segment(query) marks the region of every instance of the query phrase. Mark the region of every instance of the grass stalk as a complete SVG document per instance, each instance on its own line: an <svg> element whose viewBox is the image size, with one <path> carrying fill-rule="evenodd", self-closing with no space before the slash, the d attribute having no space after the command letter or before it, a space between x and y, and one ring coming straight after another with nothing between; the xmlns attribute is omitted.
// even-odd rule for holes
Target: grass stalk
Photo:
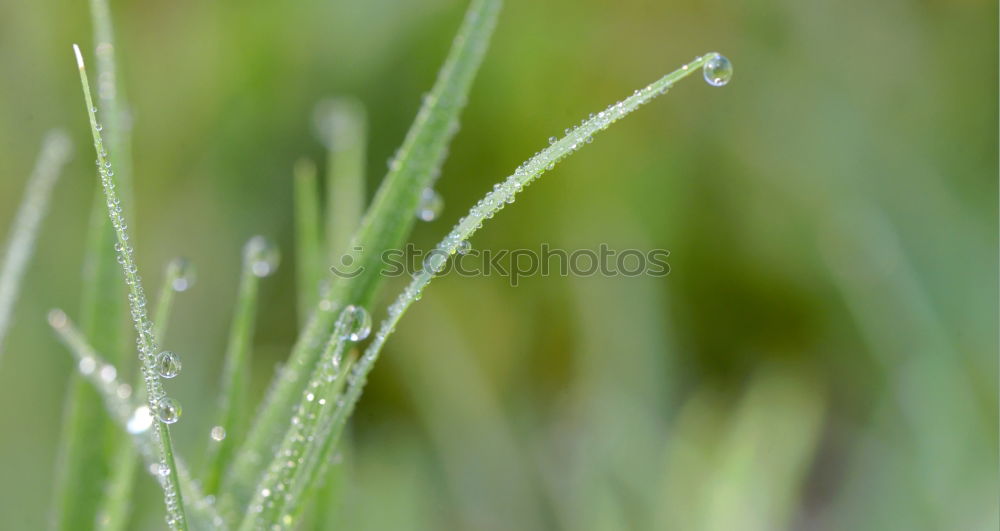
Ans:
<svg viewBox="0 0 1000 531"><path fill-rule="evenodd" d="M328 128L326 138L328 146L327 176L326 229L327 255L331 263L337 264L349 249L351 236L356 230L364 211L367 122L364 106L354 98L339 98L322 103L318 108L319 118Z"/></svg>
<svg viewBox="0 0 1000 531"><path fill-rule="evenodd" d="M316 303L318 288L322 273L323 254L317 172L315 164L307 159L301 159L294 167L294 206L293 210L295 233L296 278L298 313L300 323L304 325Z"/></svg>
<svg viewBox="0 0 1000 531"><path fill-rule="evenodd" d="M71 145L67 134L60 130L52 130L45 136L35 168L28 180L22 201L14 219L0 271L0 360L2 360L4 338L10 325L14 306L18 298L22 279L33 252L41 222L47 211L51 192L63 167L71 153Z"/></svg>
<svg viewBox="0 0 1000 531"><path fill-rule="evenodd" d="M334 330L334 334L329 341L290 422L289 428L255 492L245 518L238 529L242 530L288 528L297 523L296 515L306 499L301 490L293 488L296 484L295 478L303 473L316 473L323 468L322 463L315 460L314 442L320 435L315 430L324 424L324 417L334 410L327 406L329 400L335 400L344 382L345 370L344 354L347 343L342 338L348 325L347 316L349 309L345 309Z"/></svg>
<svg viewBox="0 0 1000 531"><path fill-rule="evenodd" d="M70 379L60 452L60 458L65 464L57 481L55 517L59 529L76 530L81 522L94 522L97 508L102 506L101 492L108 479L109 470L115 467L110 456L120 456L124 441L103 414L100 397L75 373ZM120 367L126 367L128 346L124 327L125 313L125 296L114 259L114 232L104 206L105 200L101 190L95 190L89 225L84 261L83 286L80 317L84 333L98 349L109 354L111 361ZM129 128L122 91L118 84L111 13L107 0L90 0L98 83L98 96L103 112L105 132L108 144L116 155L118 174L113 178L120 186L127 205L131 204Z"/></svg>
<svg viewBox="0 0 1000 531"><path fill-rule="evenodd" d="M231 460L236 441L242 436L242 421L245 417L250 360L249 355L252 344L257 306L259 281L262 274L271 272L261 270L260 262L269 245L262 236L254 236L244 246L242 273L225 358L221 386L221 396L216 425L212 428L216 434L211 438L204 482L205 492L216 495L224 472Z"/></svg>
<svg viewBox="0 0 1000 531"><path fill-rule="evenodd" d="M109 217L115 230L118 259L124 273L129 293L129 303L138 339L139 356L146 386L147 400L151 411L156 411L158 402L165 396L156 367L157 346L151 321L146 311L146 299L133 254L119 196L112 179L113 173L101 134L101 127L96 120L96 112L83 59L78 47L74 45L75 52L97 156L98 171L107 202ZM169 526L175 529L186 530L187 526L182 496L179 488L176 468L168 425L158 418L154 423L154 428L161 464L168 472L163 483Z"/></svg>

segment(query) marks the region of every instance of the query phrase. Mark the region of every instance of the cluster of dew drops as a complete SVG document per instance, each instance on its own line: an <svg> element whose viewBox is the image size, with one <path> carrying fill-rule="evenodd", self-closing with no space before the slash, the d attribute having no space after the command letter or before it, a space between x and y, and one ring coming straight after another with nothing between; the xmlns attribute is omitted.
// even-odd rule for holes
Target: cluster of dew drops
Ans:
<svg viewBox="0 0 1000 531"><path fill-rule="evenodd" d="M144 345L151 345L155 353L155 344L152 335L152 323L148 318L145 298L142 292L140 279L134 261L132 248L128 241L127 228L120 201L114 191L115 185L113 179L114 173L102 140L98 137L95 143L99 156L96 162L99 175L108 195L107 204L113 226L122 239L114 244L118 262L125 269L126 281L134 291L128 295L132 316L141 337L137 338L137 342L144 357L150 355L153 369L163 378L173 378L179 374L181 367L180 357L171 351L165 350L155 354L149 352ZM174 424L181 416L181 405L174 399L162 393L155 381L151 388L154 393L152 414L161 421L167 424ZM150 416L147 405L137 409L132 419ZM141 366L146 380L150 381L152 376L148 372L148 365L146 361ZM140 420L136 426L152 424L151 419L148 423ZM95 128L99 133L103 128L99 123L95 123ZM186 289L187 283L182 286L171 286ZM96 113L98 108L91 108L92 113Z"/></svg>
<svg viewBox="0 0 1000 531"><path fill-rule="evenodd" d="M135 434L144 432L152 426L154 417L167 425L175 423L180 419L182 407L176 399L164 395L155 402L153 412L145 405L141 405L134 410L128 422L126 427L129 432ZM195 282L195 271L193 265L185 259L179 258L172 261L167 267L171 270L170 281L170 287L176 292L182 292L188 290ZM173 351L163 350L156 355L154 366L157 374L162 378L171 379L178 376L182 368L181 357Z"/></svg>
<svg viewBox="0 0 1000 531"><path fill-rule="evenodd" d="M157 400L152 413L146 405L138 406L130 418L127 427L131 433L142 433L152 425L153 416L167 424L176 423L180 418L183 409L177 400L168 396L164 396ZM261 277L269 276L276 271L280 257L277 247L263 236L255 236L247 242L244 251L249 258L248 265L254 276ZM171 288L176 292L186 291L195 283L195 270L192 264L184 258L177 258L167 267L171 269ZM180 356L173 351L163 350L155 357L155 368L160 377L170 379L177 377L181 371L182 365ZM210 438L215 441L222 441L226 435L225 427L216 425L210 431Z"/></svg>
<svg viewBox="0 0 1000 531"><path fill-rule="evenodd" d="M251 505L251 511L260 515L275 508L282 496L286 499L290 496L291 483L295 470L304 463L304 447L302 443L313 438L307 433L308 425L316 425L319 408L327 407L328 401L325 394L331 390L323 387L323 382L330 384L340 370L342 361L342 350L337 350L333 355L332 359L320 366L318 375L314 376L304 396L305 401L298 408L291 420L291 430L293 444L281 450L282 461L275 461L266 473L263 487L257 493L255 503ZM372 317L362 306L348 305L339 314L335 329L337 335L330 340L340 340L340 344L361 342L369 336L372 328ZM285 513L281 519L285 526L291 525L295 517ZM345 403L341 400L335 400L336 407L343 407Z"/></svg>

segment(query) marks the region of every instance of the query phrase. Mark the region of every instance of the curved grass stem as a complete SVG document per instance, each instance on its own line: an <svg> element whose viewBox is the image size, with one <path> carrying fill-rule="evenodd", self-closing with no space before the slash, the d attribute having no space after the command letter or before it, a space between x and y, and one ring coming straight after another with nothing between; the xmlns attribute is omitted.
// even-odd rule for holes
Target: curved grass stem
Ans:
<svg viewBox="0 0 1000 531"><path fill-rule="evenodd" d="M351 371L343 397L338 402L338 411L332 418L327 439L317 444L327 444L326 456L331 451L352 411L360 397L368 375L377 359L386 340L394 330L400 318L415 301L419 300L424 289L443 268L448 258L458 252L460 246L480 228L485 220L491 218L506 205L513 202L516 195L537 178L589 142L593 136L654 98L666 92L673 84L694 72L700 72L702 66L718 54L710 53L698 58L591 117L517 168L515 172L484 196L438 245L430 254L422 270L415 274L412 281L389 307L388 316L382 323L373 340Z"/></svg>

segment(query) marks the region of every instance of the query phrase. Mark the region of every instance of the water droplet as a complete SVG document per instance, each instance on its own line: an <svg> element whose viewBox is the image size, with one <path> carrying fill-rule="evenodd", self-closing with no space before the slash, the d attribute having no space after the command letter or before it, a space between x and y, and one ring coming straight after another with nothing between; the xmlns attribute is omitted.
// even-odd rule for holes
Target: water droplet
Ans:
<svg viewBox="0 0 1000 531"><path fill-rule="evenodd" d="M733 68L731 62L725 57L717 53L713 52L708 60L704 63L703 70L704 79L711 85L718 87L726 85L731 79L733 72Z"/></svg>
<svg viewBox="0 0 1000 531"><path fill-rule="evenodd" d="M362 341L370 334L372 322L371 317L365 309L359 306L349 305L342 312L338 320L338 325L343 327L342 338L355 342Z"/></svg>
<svg viewBox="0 0 1000 531"><path fill-rule="evenodd" d="M127 431L132 434L137 434L145 432L152 424L153 418L148 407L144 405L136 408L126 425Z"/></svg>
<svg viewBox="0 0 1000 531"><path fill-rule="evenodd" d="M461 255L466 255L471 249L471 243L467 240L462 240L457 246L456 252Z"/></svg>
<svg viewBox="0 0 1000 531"><path fill-rule="evenodd" d="M210 432L210 436L213 440L217 441L221 441L225 439L226 435L226 430L221 426L214 426Z"/></svg>
<svg viewBox="0 0 1000 531"><path fill-rule="evenodd" d="M61 328L65 326L67 322L67 316L62 310L54 309L49 312L48 317L48 321L50 325L54 328Z"/></svg>
<svg viewBox="0 0 1000 531"><path fill-rule="evenodd" d="M263 236L254 236L247 243L244 249L245 255L250 262L251 271L258 277L265 277L274 273L277 269L280 259L280 254L278 248L271 242Z"/></svg>
<svg viewBox="0 0 1000 531"><path fill-rule="evenodd" d="M434 190L430 188L426 188L422 193L417 211L418 218L424 221L430 222L437 218L444 206L444 202L440 195Z"/></svg>
<svg viewBox="0 0 1000 531"><path fill-rule="evenodd" d="M550 145L554 145L558 140L557 137L553 136L550 136L548 140Z"/></svg>
<svg viewBox="0 0 1000 531"><path fill-rule="evenodd" d="M178 375L182 367L181 360L179 356L171 351L163 351L158 356L156 362L158 374L165 378L173 378Z"/></svg>
<svg viewBox="0 0 1000 531"><path fill-rule="evenodd" d="M100 370L99 375L102 381L109 383L113 382L117 376L117 372L115 367L111 365L104 365Z"/></svg>
<svg viewBox="0 0 1000 531"><path fill-rule="evenodd" d="M168 424L172 424L178 421L181 415L182 411L180 403L174 399L164 395L156 404L156 417L162 422Z"/></svg>
<svg viewBox="0 0 1000 531"><path fill-rule="evenodd" d="M96 362L94 358L89 356L81 359L78 364L78 368L81 373L85 375L89 375L93 373L96 368Z"/></svg>
<svg viewBox="0 0 1000 531"><path fill-rule="evenodd" d="M182 292L187 290L194 284L196 277L196 271L194 265L188 260L184 258L176 258L170 262L168 267L171 271L173 276L171 287L175 292Z"/></svg>

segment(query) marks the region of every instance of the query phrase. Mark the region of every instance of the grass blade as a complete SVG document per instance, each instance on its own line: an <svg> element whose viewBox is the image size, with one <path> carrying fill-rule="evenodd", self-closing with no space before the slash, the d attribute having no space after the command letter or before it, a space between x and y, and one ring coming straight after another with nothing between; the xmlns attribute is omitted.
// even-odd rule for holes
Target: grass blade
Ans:
<svg viewBox="0 0 1000 531"><path fill-rule="evenodd" d="M204 486L207 494L216 494L224 471L230 463L235 443L242 435L247 399L247 387L249 379L249 354L252 344L258 296L259 278L273 272L273 265L262 267L261 262L273 248L262 236L254 236L244 246L242 274L225 358L221 386L221 398L215 431L209 448Z"/></svg>
<svg viewBox="0 0 1000 531"><path fill-rule="evenodd" d="M172 313L174 297L177 292L183 292L190 289L194 281L194 267L189 261L183 258L174 258L167 266L157 300L157 305L153 316L155 336L162 341L166 334Z"/></svg>
<svg viewBox="0 0 1000 531"><path fill-rule="evenodd" d="M117 452L112 461L110 475L97 515L97 528L106 531L116 531L126 529L128 524L129 510L132 498L135 472L139 457L133 445L127 445ZM162 340L165 336L173 304L175 292L184 291L189 287L193 279L191 266L186 260L178 258L168 264L158 298L154 318L154 334ZM141 377L135 388L137 393L141 393L140 388L142 384Z"/></svg>
<svg viewBox="0 0 1000 531"><path fill-rule="evenodd" d="M315 306L322 269L323 258L318 184L315 164L311 160L304 159L297 162L294 168L294 209L296 273L298 311L299 321L304 324Z"/></svg>
<svg viewBox="0 0 1000 531"><path fill-rule="evenodd" d="M115 55L114 35L110 8L107 0L90 0L91 21L93 25L97 81L97 99L103 114L104 135L108 147L116 156L116 180L121 188L120 194L126 203L125 208L131 205L131 168L130 121L126 107L123 87L117 81L117 69Z"/></svg>
<svg viewBox="0 0 1000 531"><path fill-rule="evenodd" d="M331 263L338 263L342 256L349 250L350 238L358 226L364 210L367 121L364 106L354 98L339 98L321 103L317 111L327 133L325 137L328 145L327 178L326 228L327 255Z"/></svg>
<svg viewBox="0 0 1000 531"><path fill-rule="evenodd" d="M101 134L101 128L96 119L96 112L82 56L78 47L74 45L75 52L97 156L98 171L107 202L109 217L115 230L118 258L125 276L129 292L129 302L138 339L140 361L145 379L148 405L151 411L156 411L157 403L165 396L156 367L157 346L151 321L148 317L145 305L145 295L134 259L125 221L121 211L121 202L112 179L113 175ZM187 529L183 500L178 485L178 479L168 425L158 418L154 424L157 445L160 453L160 463L168 472L163 483L169 525L175 529Z"/></svg>
<svg viewBox="0 0 1000 531"><path fill-rule="evenodd" d="M22 278L33 251L34 245L41 222L48 208L49 198L61 171L71 152L70 142L64 131L54 130L46 135L34 170L29 178L21 204L13 221L10 235L0 271L0 359L2 359L4 338L9 327L14 306L18 297Z"/></svg>
<svg viewBox="0 0 1000 531"><path fill-rule="evenodd" d="M289 413L300 396L321 352L321 346L332 328L336 315L333 310L347 300L362 305L370 301L381 278L380 256L383 251L402 246L412 226L421 194L431 183L444 157L447 146L457 129L458 116L487 47L500 7L500 0L473 0L447 58L430 93L426 98L391 168L364 217L351 245L365 250L357 265L365 267L365 273L350 283L341 279L326 297L322 297L300 336L283 371L278 375L250 433L234 462L231 475L226 481L233 499L223 501L223 505L245 506L251 495L251 490L263 473L271 448L280 442L288 423Z"/></svg>
<svg viewBox="0 0 1000 531"><path fill-rule="evenodd" d="M54 309L48 314L49 323L76 360L78 370L98 392L108 413L119 427L129 434L135 448L145 461L150 474L163 486L170 476L164 474L154 430L149 430L155 423L146 405L137 407L128 400L132 389L117 378L118 371L98 354L62 310ZM224 525L210 501L202 494L182 461L178 459L176 465L180 485L187 494L187 499L191 500L193 527L197 529L219 529Z"/></svg>
<svg viewBox="0 0 1000 531"><path fill-rule="evenodd" d="M698 58L647 86L585 121L523 164L503 182L498 184L470 210L428 256L423 269L415 274L412 281L389 307L387 319L383 321L375 337L359 360L352 368L343 397L336 401L336 413L332 415L329 436L315 439L314 444L326 446L321 454L327 459L362 392L368 374L371 370L387 338L394 330L399 320L413 302L419 299L424 289L444 266L446 261L480 228L485 220L491 218L506 205L513 202L517 193L563 159L590 142L593 136L657 96L665 93L673 84L701 68L707 62L719 56L713 52ZM307 477L303 481L313 481Z"/></svg>
<svg viewBox="0 0 1000 531"><path fill-rule="evenodd" d="M293 491L287 488L294 483L293 478L305 470L315 471L324 467L315 460L316 452L310 442L316 440L316 429L327 423L324 417L334 410L326 406L328 401L334 399L342 387L345 373L343 359L347 342L342 339L351 307L345 309L324 352L296 409L288 430L254 495L240 529L244 531L290 527L297 522L298 509L305 503L301 492Z"/></svg>
<svg viewBox="0 0 1000 531"><path fill-rule="evenodd" d="M100 398L78 375L72 375L70 383L60 453L61 461L66 464L57 482L56 514L59 529L77 529L80 522L92 522L96 516L95 511L101 504L100 493L107 480L112 457L122 455L120 449L125 442L102 414ZM111 356L111 361L121 367L126 367L128 347L123 326L125 317L124 291L114 259L114 232L104 208L105 199L98 189L94 195L85 253L81 316L83 331L96 347ZM107 0L89 0L93 28L98 82L98 96L104 115L105 135L118 163L118 175L113 178L120 185L127 204L131 204L129 128L121 89L118 85L111 15Z"/></svg>

